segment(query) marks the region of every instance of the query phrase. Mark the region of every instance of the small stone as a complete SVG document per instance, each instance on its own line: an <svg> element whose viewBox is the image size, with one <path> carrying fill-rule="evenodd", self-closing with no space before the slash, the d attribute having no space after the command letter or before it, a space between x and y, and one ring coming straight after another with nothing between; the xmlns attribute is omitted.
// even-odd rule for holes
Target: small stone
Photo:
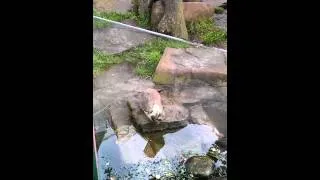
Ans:
<svg viewBox="0 0 320 180"><path fill-rule="evenodd" d="M155 179L160 179L160 175L157 174L155 177L157 178Z"/></svg>
<svg viewBox="0 0 320 180"><path fill-rule="evenodd" d="M214 161L209 157L207 156L193 156L187 160L185 164L187 172L191 174L196 177L209 177L213 172Z"/></svg>

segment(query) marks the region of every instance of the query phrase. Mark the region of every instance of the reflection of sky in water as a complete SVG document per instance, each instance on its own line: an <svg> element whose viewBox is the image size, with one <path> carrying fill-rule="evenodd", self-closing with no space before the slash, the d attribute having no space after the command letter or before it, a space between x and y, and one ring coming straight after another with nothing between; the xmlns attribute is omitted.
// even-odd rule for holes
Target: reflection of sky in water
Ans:
<svg viewBox="0 0 320 180"><path fill-rule="evenodd" d="M125 179L129 178L125 176L130 172L135 173L131 179L148 179L149 172L162 175L165 172L174 171L181 155L190 151L199 154L205 154L213 143L217 140L217 138L210 127L205 125L190 125L174 133L169 133L164 136L165 145L159 151L154 158L150 158L145 155L144 151L147 141L137 133L127 141L122 143L116 144L116 136L114 135L102 142L98 152L100 168L99 169L101 175L104 174L105 165L109 163L108 167L112 167L115 171L118 174Z"/></svg>

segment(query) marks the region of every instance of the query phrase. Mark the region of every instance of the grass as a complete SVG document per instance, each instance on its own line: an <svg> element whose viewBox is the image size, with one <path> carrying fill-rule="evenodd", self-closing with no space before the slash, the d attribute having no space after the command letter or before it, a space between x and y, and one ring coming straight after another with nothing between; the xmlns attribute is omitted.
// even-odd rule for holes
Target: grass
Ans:
<svg viewBox="0 0 320 180"><path fill-rule="evenodd" d="M215 9L215 13L218 14L222 14L224 10L224 8L220 7L216 7Z"/></svg>
<svg viewBox="0 0 320 180"><path fill-rule="evenodd" d="M119 22L121 22L128 19L134 20L136 21L138 26L144 28L149 28L150 26L150 18L148 15L144 15L140 16L136 14L138 13L132 12L121 13L115 12L100 12L95 9L93 9L93 15L96 16L111 20ZM99 29L100 28L104 28L108 26L109 26L110 23L103 21L95 19L94 20L94 27Z"/></svg>
<svg viewBox="0 0 320 180"><path fill-rule="evenodd" d="M102 71L106 70L115 64L118 64L122 62L127 62L131 63L135 65L135 71L139 76L146 77L152 77L154 72L161 57L166 47L179 48L185 48L189 46L184 43L171 40L165 40L160 38L156 38L144 44L130 50L121 53L116 55L109 55L102 52L98 50L94 49L93 62L94 60L94 76L99 75Z"/></svg>
<svg viewBox="0 0 320 180"><path fill-rule="evenodd" d="M194 22L191 22L187 23L187 27L189 35L193 36L200 40L203 44L207 45L211 45L220 43L226 41L227 37L227 33L221 29L216 26L211 19L207 18L209 19L205 19Z"/></svg>

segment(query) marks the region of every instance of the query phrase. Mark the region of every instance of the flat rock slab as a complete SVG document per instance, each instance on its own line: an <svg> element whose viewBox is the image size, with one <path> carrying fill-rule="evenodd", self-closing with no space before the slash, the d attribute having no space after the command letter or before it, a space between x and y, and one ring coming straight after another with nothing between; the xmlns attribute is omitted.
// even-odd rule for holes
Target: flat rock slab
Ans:
<svg viewBox="0 0 320 180"><path fill-rule="evenodd" d="M109 27L101 29L94 29L93 32L93 44L94 48L98 49L108 54L117 54L142 44L151 39L153 36L149 34L143 32L135 31L135 30L119 26L120 25L114 25Z"/></svg>
<svg viewBox="0 0 320 180"><path fill-rule="evenodd" d="M99 11L104 12L116 12L123 13L128 12L131 8L132 10L133 5L131 1L132 0L93 0L93 7Z"/></svg>
<svg viewBox="0 0 320 180"><path fill-rule="evenodd" d="M192 79L197 79L205 81L211 84L220 84L227 81L227 57L226 52L221 51L215 48L188 48L184 49L166 48L164 53L156 69L153 81L158 84L174 84L179 81L182 82Z"/></svg>

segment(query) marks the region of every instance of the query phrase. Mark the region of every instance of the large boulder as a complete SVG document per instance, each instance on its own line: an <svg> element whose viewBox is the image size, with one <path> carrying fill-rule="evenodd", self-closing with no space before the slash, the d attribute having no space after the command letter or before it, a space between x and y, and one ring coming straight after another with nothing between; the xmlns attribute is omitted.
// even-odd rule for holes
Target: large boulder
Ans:
<svg viewBox="0 0 320 180"><path fill-rule="evenodd" d="M154 75L153 81L158 84L174 84L178 81L186 81L192 79L197 79L205 81L215 85L221 85L225 83L227 79L226 53L214 48L190 48L184 49L166 48L159 62Z"/></svg>
<svg viewBox="0 0 320 180"><path fill-rule="evenodd" d="M183 5L184 11L183 9L185 21L195 21L199 20L203 18L212 18L214 14L214 9L215 9L213 5L205 3L206 2L184 2Z"/></svg>

